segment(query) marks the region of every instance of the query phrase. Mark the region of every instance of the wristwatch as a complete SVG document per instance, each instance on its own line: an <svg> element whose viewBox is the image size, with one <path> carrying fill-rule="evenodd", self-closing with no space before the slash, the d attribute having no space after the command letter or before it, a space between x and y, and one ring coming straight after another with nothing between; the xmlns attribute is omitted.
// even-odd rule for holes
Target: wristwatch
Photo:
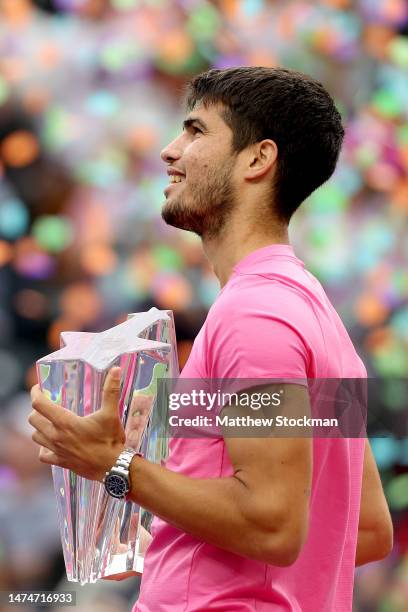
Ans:
<svg viewBox="0 0 408 612"><path fill-rule="evenodd" d="M115 464L105 475L103 482L106 492L111 496L117 499L121 499L125 500L130 490L129 467L134 455L143 456L142 453L138 452L131 448L125 448L120 454Z"/></svg>

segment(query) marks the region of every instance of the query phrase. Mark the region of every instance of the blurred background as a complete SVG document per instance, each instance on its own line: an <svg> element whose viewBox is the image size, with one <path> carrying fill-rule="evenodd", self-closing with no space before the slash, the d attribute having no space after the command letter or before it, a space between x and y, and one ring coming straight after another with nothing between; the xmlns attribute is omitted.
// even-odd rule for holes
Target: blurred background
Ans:
<svg viewBox="0 0 408 612"><path fill-rule="evenodd" d="M381 378L386 412L407 423L407 397L399 383L408 376L408 3L404 0L323 0L319 1L207 0L0 0L0 590L75 588L66 584L49 466L40 465L26 418L31 409L28 391L36 381L35 360L59 348L59 333L64 330L101 331L124 320L127 314L155 306L175 311L180 363L184 365L194 339L220 289L195 236L166 226L159 216L167 177L159 151L180 132L183 117L182 92L187 79L206 68L245 65L280 66L305 71L320 80L334 97L348 130L335 176L304 203L292 219L290 237L296 253L321 282L345 324L371 378ZM389 559L357 569L354 612L406 612L408 608L408 447L407 428L399 431L371 439L395 525L395 548ZM105 582L89 587L78 587L77 610L128 610L138 591L137 579L121 583Z"/></svg>

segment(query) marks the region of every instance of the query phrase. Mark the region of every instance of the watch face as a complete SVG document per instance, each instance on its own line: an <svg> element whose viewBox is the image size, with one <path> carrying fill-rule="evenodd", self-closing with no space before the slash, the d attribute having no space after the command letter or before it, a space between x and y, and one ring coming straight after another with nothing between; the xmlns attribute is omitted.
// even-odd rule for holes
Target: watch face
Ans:
<svg viewBox="0 0 408 612"><path fill-rule="evenodd" d="M124 498L129 490L127 481L123 476L112 474L106 477L105 483L105 487L107 491L112 497L119 498Z"/></svg>

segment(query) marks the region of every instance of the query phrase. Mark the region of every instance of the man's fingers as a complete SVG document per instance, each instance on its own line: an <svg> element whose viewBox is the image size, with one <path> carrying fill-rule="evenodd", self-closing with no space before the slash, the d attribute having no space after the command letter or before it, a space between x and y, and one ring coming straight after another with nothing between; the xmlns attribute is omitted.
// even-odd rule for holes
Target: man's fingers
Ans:
<svg viewBox="0 0 408 612"><path fill-rule="evenodd" d="M108 580L121 581L128 578L142 575L142 574L133 570L117 574L106 576L101 579L105 580Z"/></svg>
<svg viewBox="0 0 408 612"><path fill-rule="evenodd" d="M36 428L35 429L46 437L52 439L56 432L54 425L50 421L35 410L33 410L28 417L28 421L32 427Z"/></svg>
<svg viewBox="0 0 408 612"><path fill-rule="evenodd" d="M121 371L119 367L115 367L110 369L107 375L105 380L103 389L102 410L106 411L113 412L117 415L120 395Z"/></svg>
<svg viewBox="0 0 408 612"><path fill-rule="evenodd" d="M42 463L64 467L61 463L59 458L56 453L42 446L41 446L39 454L39 459Z"/></svg>
<svg viewBox="0 0 408 612"><path fill-rule="evenodd" d="M56 449L55 448L52 442L45 436L41 433L37 431L35 431L31 436L33 441L40 445L40 446L45 448L54 453Z"/></svg>
<svg viewBox="0 0 408 612"><path fill-rule="evenodd" d="M40 389L39 384L32 386L31 393L31 399L34 410L38 412L48 419L48 420L57 425L61 419L61 413L64 409L62 407L48 399L44 393Z"/></svg>

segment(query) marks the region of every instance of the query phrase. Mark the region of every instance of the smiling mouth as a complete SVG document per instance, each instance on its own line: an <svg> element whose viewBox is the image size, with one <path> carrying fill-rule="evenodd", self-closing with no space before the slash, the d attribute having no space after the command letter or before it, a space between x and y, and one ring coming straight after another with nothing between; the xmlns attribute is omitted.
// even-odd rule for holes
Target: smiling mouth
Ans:
<svg viewBox="0 0 408 612"><path fill-rule="evenodd" d="M182 182L184 182L185 178L179 175L170 175L170 180L168 184L164 189L164 193L167 198L167 194L171 191L171 187Z"/></svg>

